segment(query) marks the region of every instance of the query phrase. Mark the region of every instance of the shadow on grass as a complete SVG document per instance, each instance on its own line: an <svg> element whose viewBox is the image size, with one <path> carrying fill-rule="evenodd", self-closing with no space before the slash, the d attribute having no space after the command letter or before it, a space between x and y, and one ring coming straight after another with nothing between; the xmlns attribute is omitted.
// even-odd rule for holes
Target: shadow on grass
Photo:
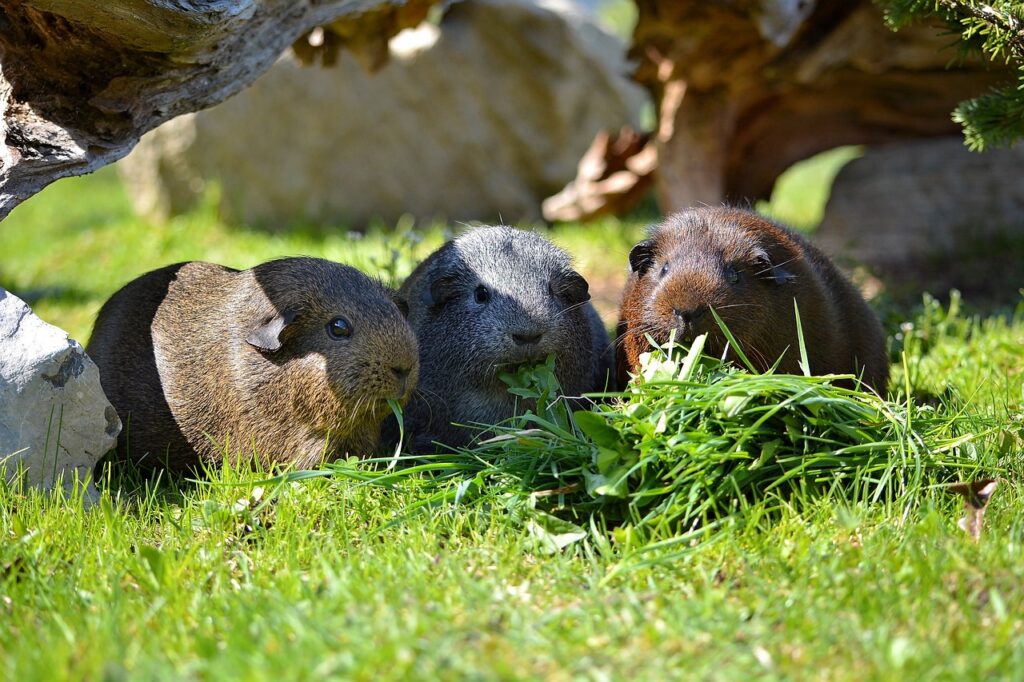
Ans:
<svg viewBox="0 0 1024 682"><path fill-rule="evenodd" d="M0 286L12 292L27 303L32 308L42 302L50 302L68 305L84 305L101 300L102 296L95 292L73 286L58 285L24 288L20 288L8 282L0 271Z"/></svg>
<svg viewBox="0 0 1024 682"><path fill-rule="evenodd" d="M98 462L95 471L96 489L124 500L137 509L145 504L156 502L166 505L183 506L190 495L194 493L205 483L194 474L180 473L162 469L143 469L113 450Z"/></svg>
<svg viewBox="0 0 1024 682"><path fill-rule="evenodd" d="M1024 228L1015 231L1007 230L982 239L961 238L949 251L924 254L910 262L896 266L872 268L871 275L883 284L884 289L874 302L882 318L890 322L921 312L922 294L928 294L947 307L955 296L965 316L1009 316L1021 304L1024 279L1021 264L1024 260Z"/></svg>

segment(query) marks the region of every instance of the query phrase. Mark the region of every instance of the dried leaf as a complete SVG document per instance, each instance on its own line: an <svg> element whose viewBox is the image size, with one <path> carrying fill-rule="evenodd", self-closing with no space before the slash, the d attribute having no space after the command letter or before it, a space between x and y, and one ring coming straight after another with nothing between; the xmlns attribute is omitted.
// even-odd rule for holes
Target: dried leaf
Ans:
<svg viewBox="0 0 1024 682"><path fill-rule="evenodd" d="M958 522L958 526L972 537L976 542L980 539L986 507L998 483L997 479L983 479L975 482L961 482L948 486L948 491L963 496L965 503L965 514Z"/></svg>

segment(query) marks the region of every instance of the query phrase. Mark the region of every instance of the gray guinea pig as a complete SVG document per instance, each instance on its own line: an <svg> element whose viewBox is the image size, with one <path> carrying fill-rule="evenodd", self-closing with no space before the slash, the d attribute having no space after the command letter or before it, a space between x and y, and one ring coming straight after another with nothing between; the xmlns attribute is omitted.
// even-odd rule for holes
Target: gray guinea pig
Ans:
<svg viewBox="0 0 1024 682"><path fill-rule="evenodd" d="M353 268L315 258L288 258L265 263L243 272L205 262L180 263L147 273L124 286L101 308L87 351L99 367L102 387L127 426L119 443L121 454L140 466L194 471L201 461L218 464L224 460L223 443L230 441L229 461L257 453L263 464L286 463L302 468L345 455L371 455L375 450L384 418L391 412L386 399L407 400L416 384L418 365L415 337L393 299L393 292Z"/></svg>
<svg viewBox="0 0 1024 682"><path fill-rule="evenodd" d="M404 414L412 452L432 451L434 441L455 447L466 445L479 429L458 427L453 424L495 424L516 414L517 401L498 374L520 364L541 362L551 353L556 357L556 374L567 397L605 389L613 359L605 328L591 303L587 281L573 269L567 254L539 235L507 227L484 227L471 230L444 245L417 267L398 292L409 308L409 320L419 343L420 385Z"/></svg>

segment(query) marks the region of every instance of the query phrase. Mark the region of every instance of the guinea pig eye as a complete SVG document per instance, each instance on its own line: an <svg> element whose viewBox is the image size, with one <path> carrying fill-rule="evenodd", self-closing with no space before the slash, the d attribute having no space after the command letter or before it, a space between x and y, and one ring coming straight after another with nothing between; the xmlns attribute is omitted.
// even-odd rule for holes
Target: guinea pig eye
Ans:
<svg viewBox="0 0 1024 682"><path fill-rule="evenodd" d="M725 275L726 279L729 284L734 285L738 283L740 278L739 271L735 268L730 266L726 268Z"/></svg>
<svg viewBox="0 0 1024 682"><path fill-rule="evenodd" d="M478 285L475 290L474 294L475 300L478 304L485 304L491 300L491 293L487 287L483 285Z"/></svg>
<svg viewBox="0 0 1024 682"><path fill-rule="evenodd" d="M352 325L344 318L338 317L331 320L327 325L328 335L335 339L340 339L349 337L352 333Z"/></svg>
<svg viewBox="0 0 1024 682"><path fill-rule="evenodd" d="M669 264L666 263L661 269L660 272L660 276L664 276L668 274L669 270Z"/></svg>

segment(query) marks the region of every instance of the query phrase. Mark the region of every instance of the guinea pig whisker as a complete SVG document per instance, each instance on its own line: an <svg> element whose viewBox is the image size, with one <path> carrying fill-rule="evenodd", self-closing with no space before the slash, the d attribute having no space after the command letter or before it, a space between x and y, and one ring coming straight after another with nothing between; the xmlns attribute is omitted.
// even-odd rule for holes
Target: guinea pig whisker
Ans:
<svg viewBox="0 0 1024 682"><path fill-rule="evenodd" d="M436 392L417 386L411 391L408 402L403 411L408 410L415 401L425 406L428 410L432 410L431 402L431 398L442 399Z"/></svg>
<svg viewBox="0 0 1024 682"><path fill-rule="evenodd" d="M569 306L563 310L558 312L555 316L556 318L582 307L586 305L590 302L588 298L588 300Z"/></svg>
<svg viewBox="0 0 1024 682"><path fill-rule="evenodd" d="M606 348L618 347L628 335L633 334L643 335L650 334L655 335L660 329L659 325L652 323L646 323L638 327L631 329L616 337L612 341Z"/></svg>
<svg viewBox="0 0 1024 682"><path fill-rule="evenodd" d="M353 409L349 411L345 419L342 424L346 431L350 431L356 424L356 418L361 412L362 407L365 400L364 396L358 395L356 399Z"/></svg>
<svg viewBox="0 0 1024 682"><path fill-rule="evenodd" d="M714 307L716 311L719 311L732 308L745 307L752 307L762 309L766 307L760 304L752 303L734 303L736 304L731 304L715 306Z"/></svg>
<svg viewBox="0 0 1024 682"><path fill-rule="evenodd" d="M754 357L755 364L763 373L770 365L766 356L760 349L750 343L744 350Z"/></svg>
<svg viewBox="0 0 1024 682"><path fill-rule="evenodd" d="M431 399L444 402L443 396L436 392L422 387L418 387L413 391L413 395L416 395L422 398L429 404Z"/></svg>
<svg viewBox="0 0 1024 682"><path fill-rule="evenodd" d="M437 396L436 392L429 390L417 385L412 391L411 396L424 398L433 397Z"/></svg>
<svg viewBox="0 0 1024 682"><path fill-rule="evenodd" d="M754 272L755 276L760 276L768 272L769 272L775 268L784 266L793 261L797 259L794 257L778 263L770 265L759 272ZM792 276L795 277L795 275Z"/></svg>
<svg viewBox="0 0 1024 682"><path fill-rule="evenodd" d="M605 346L602 352L606 352L609 348L617 348L621 344L628 334L628 332L618 335L618 336L611 340L609 344Z"/></svg>

